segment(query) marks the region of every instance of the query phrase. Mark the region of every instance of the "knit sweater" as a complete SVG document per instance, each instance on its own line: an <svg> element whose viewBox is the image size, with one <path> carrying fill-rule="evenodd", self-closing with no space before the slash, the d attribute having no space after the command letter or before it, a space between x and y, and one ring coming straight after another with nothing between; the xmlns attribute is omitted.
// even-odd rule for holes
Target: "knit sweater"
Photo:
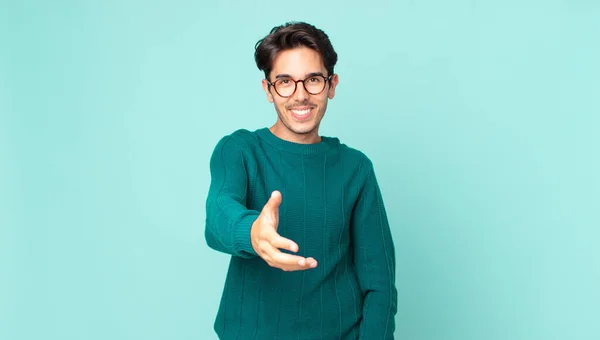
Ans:
<svg viewBox="0 0 600 340"><path fill-rule="evenodd" d="M321 142L314 144L298 144L278 138L267 127L255 131L239 130L221 139L217 145L210 160L211 182L206 203L206 218L205 239L211 248L232 255L214 328L220 339L282 339L393 339L397 306L397 293L395 285L395 255L393 242L381 194L371 160L361 152L342 144L337 138L323 137ZM288 272L270 266L252 250L250 229L274 190L282 192L277 233L298 243L299 249L296 255L315 258L318 262L318 268Z"/></svg>

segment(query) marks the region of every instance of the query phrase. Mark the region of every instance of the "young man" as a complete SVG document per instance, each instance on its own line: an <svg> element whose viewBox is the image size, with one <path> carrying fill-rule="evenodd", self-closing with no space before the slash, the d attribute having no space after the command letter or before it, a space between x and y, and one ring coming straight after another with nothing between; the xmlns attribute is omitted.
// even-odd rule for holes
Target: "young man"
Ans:
<svg viewBox="0 0 600 340"><path fill-rule="evenodd" d="M253 131L239 130L221 139L210 158L211 183L206 204L206 241L211 248L232 255L220 306L214 328L220 339L393 339L397 306L397 293L395 285L395 252L384 205L371 161L362 153L343 144L336 138L320 136L318 130L329 100L334 96L339 77L334 72L337 56L325 32L305 23L290 23L276 27L256 45L255 58L258 68L266 74L262 82L268 101L274 104L278 119L273 126Z"/></svg>

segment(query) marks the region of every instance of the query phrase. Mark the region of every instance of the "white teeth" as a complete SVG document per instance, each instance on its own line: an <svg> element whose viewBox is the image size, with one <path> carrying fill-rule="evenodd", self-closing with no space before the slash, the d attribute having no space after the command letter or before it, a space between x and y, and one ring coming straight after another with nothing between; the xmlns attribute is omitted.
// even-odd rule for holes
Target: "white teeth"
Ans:
<svg viewBox="0 0 600 340"><path fill-rule="evenodd" d="M309 113L310 111L310 109L305 109L307 110L293 110L291 111L297 115L305 115Z"/></svg>

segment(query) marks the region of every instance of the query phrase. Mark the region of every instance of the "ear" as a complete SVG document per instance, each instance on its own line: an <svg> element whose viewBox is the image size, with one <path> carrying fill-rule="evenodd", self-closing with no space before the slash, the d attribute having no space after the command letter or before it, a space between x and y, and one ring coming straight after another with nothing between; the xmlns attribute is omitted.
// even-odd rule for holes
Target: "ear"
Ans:
<svg viewBox="0 0 600 340"><path fill-rule="evenodd" d="M262 86L267 96L267 100L271 103L273 103L274 99L272 94L271 94L269 85L266 79L263 79L262 82Z"/></svg>
<svg viewBox="0 0 600 340"><path fill-rule="evenodd" d="M339 82L339 78L337 74L333 74L329 82L328 98L331 99L333 99L335 95L335 91L337 86Z"/></svg>

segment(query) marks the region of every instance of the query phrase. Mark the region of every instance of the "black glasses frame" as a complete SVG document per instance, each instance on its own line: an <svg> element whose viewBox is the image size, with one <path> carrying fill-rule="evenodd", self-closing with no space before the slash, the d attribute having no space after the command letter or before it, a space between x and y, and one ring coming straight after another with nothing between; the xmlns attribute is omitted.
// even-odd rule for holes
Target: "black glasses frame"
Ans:
<svg viewBox="0 0 600 340"><path fill-rule="evenodd" d="M298 82L301 82L306 92L307 92L312 95L317 95L323 92L327 86L327 82L330 82L332 75L330 75L326 77L322 75L312 75L302 80L297 80L289 79L294 82L294 89L290 95L286 96L281 95L277 90L275 84L282 79L278 79L273 82L270 82L267 78L266 80L269 86L272 87L279 96L284 98L288 98L294 95L297 89ZM322 90L316 93L310 92L306 87L304 82L309 79L315 77L322 77L324 80L324 85Z"/></svg>

